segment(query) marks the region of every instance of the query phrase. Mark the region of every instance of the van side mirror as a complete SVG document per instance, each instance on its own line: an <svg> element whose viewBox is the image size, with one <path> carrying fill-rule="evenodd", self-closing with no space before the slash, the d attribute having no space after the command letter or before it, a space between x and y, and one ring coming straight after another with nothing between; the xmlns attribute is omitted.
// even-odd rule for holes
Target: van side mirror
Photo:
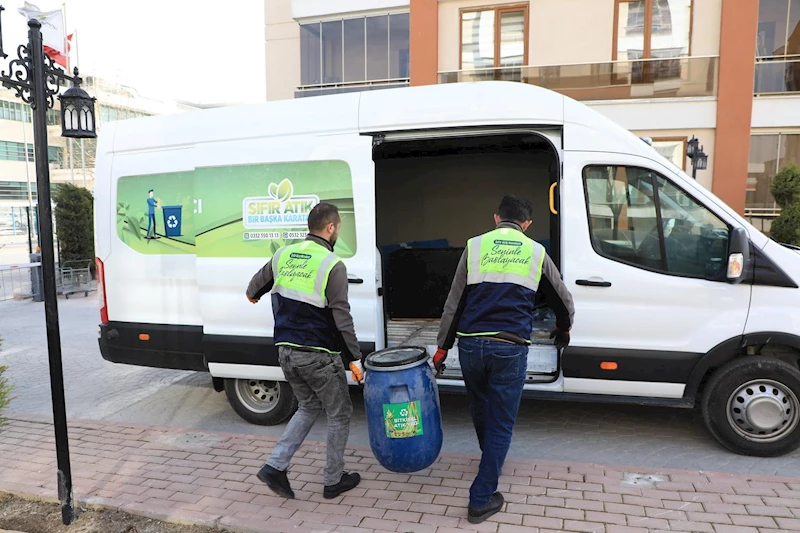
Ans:
<svg viewBox="0 0 800 533"><path fill-rule="evenodd" d="M746 272L750 263L750 243L748 235L744 228L734 228L730 235L728 264L727 271L727 282L731 284L739 284L746 276Z"/></svg>

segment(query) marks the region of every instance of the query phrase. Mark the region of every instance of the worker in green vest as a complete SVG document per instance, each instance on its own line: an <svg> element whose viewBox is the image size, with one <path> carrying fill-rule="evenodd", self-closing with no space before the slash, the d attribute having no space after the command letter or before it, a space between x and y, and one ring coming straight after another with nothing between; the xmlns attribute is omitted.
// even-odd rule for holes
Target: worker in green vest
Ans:
<svg viewBox="0 0 800 533"><path fill-rule="evenodd" d="M531 205L527 200L507 195L501 202L495 218L497 229L469 240L459 263L445 307L437 340L439 348L434 357L434 365L440 372L457 336L460 364L470 403L470 410L482 454L478 473L470 489L468 520L472 523L481 523L503 507L504 497L497 491L498 479L509 448L526 376L528 347L531 336L536 293L542 295L556 316L556 329L551 336L560 349L567 347L574 314L572 297L561 279L559 272L542 245L528 238L524 233L532 223Z"/></svg>
<svg viewBox="0 0 800 533"><path fill-rule="evenodd" d="M333 251L341 226L341 218L336 206L323 202L313 208L308 217L309 234L305 241L278 249L272 258L253 278L247 289L247 299L254 304L265 294L272 291L272 306L274 318L274 343L278 348L280 366L298 401L298 409L264 467L256 476L278 495L290 499L295 497L286 473L291 459L324 409L328 419L327 461L324 473L324 498L333 498L356 487L360 481L360 474L344 472L344 452L348 438L352 406L342 356L347 358L354 382L363 380L361 356L348 301L348 281L345 265Z"/></svg>

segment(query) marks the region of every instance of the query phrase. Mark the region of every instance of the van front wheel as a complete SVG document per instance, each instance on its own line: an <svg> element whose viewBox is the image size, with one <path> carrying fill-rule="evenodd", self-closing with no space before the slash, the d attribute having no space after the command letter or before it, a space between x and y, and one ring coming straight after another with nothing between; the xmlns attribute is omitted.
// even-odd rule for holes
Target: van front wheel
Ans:
<svg viewBox="0 0 800 533"><path fill-rule="evenodd" d="M253 424L270 426L282 423L289 419L297 409L297 403L290 385L286 382L249 379L230 379L225 379L224 386L227 398L236 413L245 420Z"/></svg>
<svg viewBox="0 0 800 533"><path fill-rule="evenodd" d="M739 454L766 457L783 455L800 447L800 370L787 362L769 357L754 356L738 358L717 371L710 380L702 399L702 410L706 425L714 437L727 448Z"/></svg>

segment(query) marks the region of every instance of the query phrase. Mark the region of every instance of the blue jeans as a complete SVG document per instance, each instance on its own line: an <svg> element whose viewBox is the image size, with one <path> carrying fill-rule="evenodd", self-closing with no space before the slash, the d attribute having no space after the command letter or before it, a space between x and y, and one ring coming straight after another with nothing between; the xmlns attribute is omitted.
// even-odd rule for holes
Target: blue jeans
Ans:
<svg viewBox="0 0 800 533"><path fill-rule="evenodd" d="M470 490L470 508L485 508L496 489L503 465L511 443L513 430L520 403L527 370L527 347L479 338L461 337L458 343L460 363L470 403L470 411L482 452L479 470Z"/></svg>
<svg viewBox="0 0 800 533"><path fill-rule="evenodd" d="M152 235L155 236L156 230L156 221L155 214L149 214L148 217L148 227L146 236L148 237L151 236L151 228L152 230Z"/></svg>

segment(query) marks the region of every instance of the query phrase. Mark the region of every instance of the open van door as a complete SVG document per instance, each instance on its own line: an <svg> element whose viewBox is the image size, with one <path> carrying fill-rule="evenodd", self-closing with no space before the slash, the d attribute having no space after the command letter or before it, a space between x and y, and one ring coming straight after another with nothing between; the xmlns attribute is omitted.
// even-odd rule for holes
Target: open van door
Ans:
<svg viewBox="0 0 800 533"><path fill-rule="evenodd" d="M239 414L249 421L262 424L280 423L291 415L293 404L291 391L278 364L277 350L273 341L273 320L270 297L265 297L255 307L246 300L245 291L251 278L280 247L304 240L307 233L307 215L318 202L331 202L339 208L342 218L342 229L334 250L346 265L350 281L349 298L358 337L364 351L372 351L378 336L378 299L375 252L373 163L371 159L371 139L354 134L302 135L279 138L263 138L206 144L196 149L195 196L202 204L202 212L197 213L197 272L204 331L204 352L211 374L216 378L224 378L229 399Z"/></svg>
<svg viewBox="0 0 800 533"><path fill-rule="evenodd" d="M728 283L727 275L729 244L738 224L699 199L702 195L681 184L684 179L656 161L642 157L600 152L566 152L561 220L564 237L565 280L574 297L577 310L571 345L562 358L566 392L664 398L680 401L690 374L700 357L722 342L743 334L747 318L752 286Z"/></svg>

